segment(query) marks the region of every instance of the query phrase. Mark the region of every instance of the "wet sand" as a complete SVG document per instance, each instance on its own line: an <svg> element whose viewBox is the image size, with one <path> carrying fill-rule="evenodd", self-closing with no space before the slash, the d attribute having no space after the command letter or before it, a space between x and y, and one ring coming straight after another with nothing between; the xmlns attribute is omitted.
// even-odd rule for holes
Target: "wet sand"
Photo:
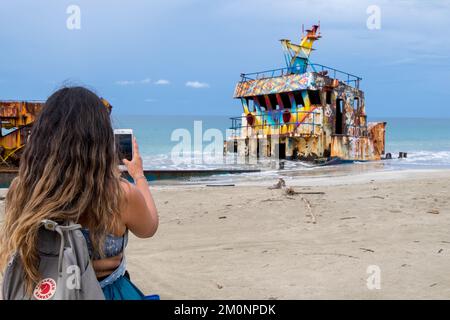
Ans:
<svg viewBox="0 0 450 320"><path fill-rule="evenodd" d="M183 186L165 186L151 187L160 215L160 227L154 238L141 240L132 235L126 252L131 279L147 294L159 293L162 299L417 299L450 299L450 170L440 171L365 174L348 177L305 179L285 182L297 192L323 192L323 194L303 194L287 195L284 189L268 190L277 180L269 180L252 185L228 187ZM372 265L380 267L380 289L368 289L367 284L367 268Z"/></svg>

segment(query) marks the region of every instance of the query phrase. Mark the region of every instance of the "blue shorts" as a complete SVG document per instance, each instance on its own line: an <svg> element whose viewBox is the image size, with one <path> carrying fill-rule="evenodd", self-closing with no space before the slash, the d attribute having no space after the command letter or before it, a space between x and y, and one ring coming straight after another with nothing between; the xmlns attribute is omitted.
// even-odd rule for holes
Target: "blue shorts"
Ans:
<svg viewBox="0 0 450 320"><path fill-rule="evenodd" d="M154 295L146 296L133 284L129 278L128 272L123 276L119 277L117 280L103 288L103 292L106 300L159 300L159 295Z"/></svg>

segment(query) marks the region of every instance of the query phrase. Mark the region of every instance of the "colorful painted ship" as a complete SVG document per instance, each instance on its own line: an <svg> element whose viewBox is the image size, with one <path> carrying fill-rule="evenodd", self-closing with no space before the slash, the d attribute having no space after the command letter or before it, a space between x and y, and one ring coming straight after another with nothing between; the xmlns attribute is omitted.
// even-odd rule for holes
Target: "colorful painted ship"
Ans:
<svg viewBox="0 0 450 320"><path fill-rule="evenodd" d="M235 88L234 97L242 102L243 113L241 117L232 118L232 135L227 139L225 148L227 152L237 152L243 156L276 157L280 159L290 159L324 161L336 159L353 161L380 160L385 152L385 122L368 123L365 108L364 92L360 88L362 77L318 64L311 63L309 59L313 48L313 43L321 38L319 25L314 25L310 30L306 30L299 44L294 44L287 40L281 40L286 64L285 68L246 74L241 74L241 79Z"/></svg>

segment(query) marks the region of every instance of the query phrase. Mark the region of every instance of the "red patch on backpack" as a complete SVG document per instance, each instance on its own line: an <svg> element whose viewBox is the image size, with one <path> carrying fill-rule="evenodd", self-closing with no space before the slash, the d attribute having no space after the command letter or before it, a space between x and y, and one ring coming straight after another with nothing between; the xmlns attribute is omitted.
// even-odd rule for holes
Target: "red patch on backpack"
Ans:
<svg viewBox="0 0 450 320"><path fill-rule="evenodd" d="M37 300L47 300L52 298L56 291L56 283L53 279L49 278L47 278L40 281L35 288L33 295Z"/></svg>

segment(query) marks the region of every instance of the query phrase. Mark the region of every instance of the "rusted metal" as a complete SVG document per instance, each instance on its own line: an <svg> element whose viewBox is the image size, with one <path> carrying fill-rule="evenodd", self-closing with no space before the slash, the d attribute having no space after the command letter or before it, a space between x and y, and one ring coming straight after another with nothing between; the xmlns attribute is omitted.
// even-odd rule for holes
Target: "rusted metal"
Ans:
<svg viewBox="0 0 450 320"><path fill-rule="evenodd" d="M43 102L29 101L0 101L0 119L1 123L0 142L0 165L2 166L11 167L18 166L21 152L30 134L32 124L35 120L43 105Z"/></svg>
<svg viewBox="0 0 450 320"><path fill-rule="evenodd" d="M233 133L229 141L237 141L237 145L242 145L244 140L247 148L255 143L251 140L272 141L271 137L276 136L280 139L277 143L285 145L285 157L307 160L338 158L342 160L379 160L385 152L385 122L367 123L364 92L360 88L361 77L332 68L310 63L309 58L312 48L312 43L320 38L319 26L313 26L302 39L300 45L295 45L287 40L282 40L283 48L290 54L286 58L287 67L283 68L249 74L242 74L234 92L234 98L240 99L243 109L242 117L233 118ZM228 152L233 152L236 144L226 143L233 148ZM270 151L264 155L269 156Z"/></svg>
<svg viewBox="0 0 450 320"><path fill-rule="evenodd" d="M0 101L0 119L1 123L0 142L0 167L17 167L19 163L21 153L27 141L31 131L31 128L39 113L44 106L44 102L36 101ZM108 101L102 98L103 103L110 113L113 108Z"/></svg>

